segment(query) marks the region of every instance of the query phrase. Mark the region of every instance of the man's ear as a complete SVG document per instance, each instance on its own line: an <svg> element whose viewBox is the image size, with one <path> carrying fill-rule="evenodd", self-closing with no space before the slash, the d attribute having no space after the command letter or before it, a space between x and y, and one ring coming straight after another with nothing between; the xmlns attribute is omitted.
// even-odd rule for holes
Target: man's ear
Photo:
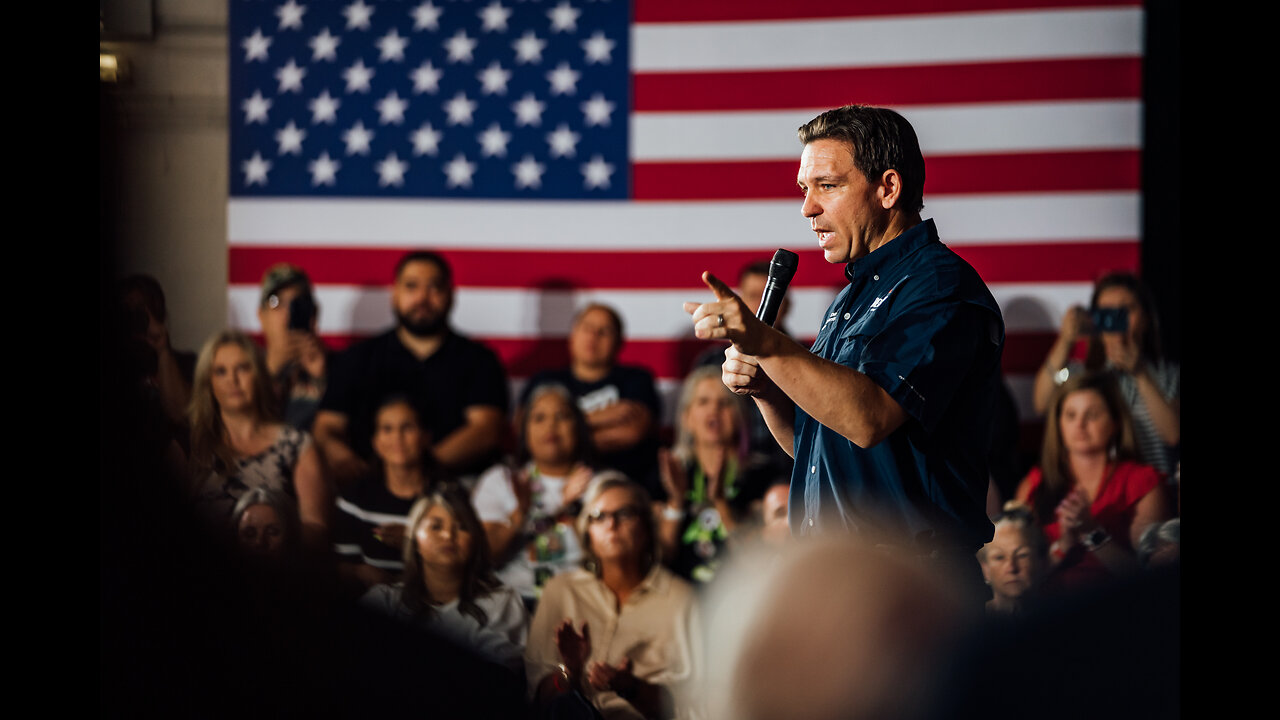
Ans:
<svg viewBox="0 0 1280 720"><path fill-rule="evenodd" d="M902 177L897 170L890 168L882 174L877 190L877 194L883 209L888 210L895 206L902 193Z"/></svg>

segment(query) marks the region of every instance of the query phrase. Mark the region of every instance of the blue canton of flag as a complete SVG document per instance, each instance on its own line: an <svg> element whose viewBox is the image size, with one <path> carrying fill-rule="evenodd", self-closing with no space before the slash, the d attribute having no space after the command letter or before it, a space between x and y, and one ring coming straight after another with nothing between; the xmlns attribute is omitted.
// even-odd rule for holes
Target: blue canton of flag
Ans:
<svg viewBox="0 0 1280 720"><path fill-rule="evenodd" d="M270 2L235 0L230 5L230 194L234 197L322 196L616 199L628 197L629 3L616 0L430 0L419 2Z"/></svg>

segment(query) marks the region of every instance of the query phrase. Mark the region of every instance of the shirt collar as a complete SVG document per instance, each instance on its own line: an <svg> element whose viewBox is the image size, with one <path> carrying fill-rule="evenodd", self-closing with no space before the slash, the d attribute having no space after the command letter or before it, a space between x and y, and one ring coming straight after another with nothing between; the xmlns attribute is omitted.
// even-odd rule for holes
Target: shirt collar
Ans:
<svg viewBox="0 0 1280 720"><path fill-rule="evenodd" d="M869 254L846 265L845 274L850 283L890 268L906 257L925 245L938 240L934 219L930 218L913 226Z"/></svg>
<svg viewBox="0 0 1280 720"><path fill-rule="evenodd" d="M634 596L646 594L652 591L664 592L664 586L661 581L665 579L661 573L661 568L660 563L654 562L648 573L633 593Z"/></svg>

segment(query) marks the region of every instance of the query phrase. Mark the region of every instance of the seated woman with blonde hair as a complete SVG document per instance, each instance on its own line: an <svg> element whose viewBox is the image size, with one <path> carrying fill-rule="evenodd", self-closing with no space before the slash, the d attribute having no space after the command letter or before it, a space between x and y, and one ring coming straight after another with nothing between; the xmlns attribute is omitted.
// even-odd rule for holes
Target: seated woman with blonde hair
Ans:
<svg viewBox="0 0 1280 720"><path fill-rule="evenodd" d="M1032 469L1017 491L1017 499L1031 508L1051 544L1050 551L1051 572L1045 589L1070 588L1112 578L1138 568L1135 549L1146 526L1172 517L1160 474L1152 467L1134 462L1134 441L1125 404L1110 375L1073 376L1059 389L1049 406L1040 466Z"/></svg>
<svg viewBox="0 0 1280 720"><path fill-rule="evenodd" d="M686 714L696 696L689 692L702 656L701 633L692 587L662 566L649 496L639 484L614 475L597 481L589 490L577 525L585 555L583 568L555 576L546 585L532 623L526 657L530 688L541 717L591 717L597 712L605 718L655 718Z"/></svg>
<svg viewBox="0 0 1280 720"><path fill-rule="evenodd" d="M749 520L753 503L761 499L771 479L769 468L763 456L748 456L747 428L741 399L723 384L719 367L704 366L694 369L683 383L677 407L675 448L659 451L660 478L668 498L660 510L659 534L664 555L672 569L681 577L702 585L712 580L738 525Z"/></svg>
<svg viewBox="0 0 1280 720"><path fill-rule="evenodd" d="M217 524L231 523L233 510L241 496L253 488L264 487L284 494L297 503L303 546L312 550L325 551L332 494L322 474L319 459L310 434L279 422L275 413L275 400L262 356L257 346L243 333L227 329L207 340L197 359L188 416L191 428L191 456L194 499L198 510Z"/></svg>

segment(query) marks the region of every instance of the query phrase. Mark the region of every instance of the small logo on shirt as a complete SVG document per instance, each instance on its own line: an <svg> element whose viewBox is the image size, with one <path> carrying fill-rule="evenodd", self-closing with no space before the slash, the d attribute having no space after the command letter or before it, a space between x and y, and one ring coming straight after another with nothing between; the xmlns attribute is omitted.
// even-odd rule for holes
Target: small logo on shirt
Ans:
<svg viewBox="0 0 1280 720"><path fill-rule="evenodd" d="M824 326L829 323L834 321L838 318L839 312L833 312L829 314L828 319L824 322Z"/></svg>
<svg viewBox="0 0 1280 720"><path fill-rule="evenodd" d="M905 276L900 280L882 297L877 297L869 307L869 310L875 310L895 292L897 288L903 284L911 276Z"/></svg>

